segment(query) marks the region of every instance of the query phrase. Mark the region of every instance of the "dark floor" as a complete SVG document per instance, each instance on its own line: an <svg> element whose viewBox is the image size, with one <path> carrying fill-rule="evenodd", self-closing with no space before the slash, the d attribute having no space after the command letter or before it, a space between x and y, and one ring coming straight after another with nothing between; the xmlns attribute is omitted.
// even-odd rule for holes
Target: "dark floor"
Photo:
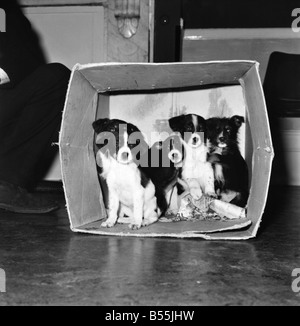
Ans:
<svg viewBox="0 0 300 326"><path fill-rule="evenodd" d="M145 305L149 306L178 305L300 305L300 292L296 293L292 291L292 270L300 267L300 187L289 187L285 188L271 188L268 203L259 234L255 239L244 241L216 241L175 239L131 238L124 238L76 234L70 231L63 195L57 193L50 195L61 200L61 209L52 215L17 215L0 211L0 267L6 271L6 293L0 293L0 305Z"/></svg>

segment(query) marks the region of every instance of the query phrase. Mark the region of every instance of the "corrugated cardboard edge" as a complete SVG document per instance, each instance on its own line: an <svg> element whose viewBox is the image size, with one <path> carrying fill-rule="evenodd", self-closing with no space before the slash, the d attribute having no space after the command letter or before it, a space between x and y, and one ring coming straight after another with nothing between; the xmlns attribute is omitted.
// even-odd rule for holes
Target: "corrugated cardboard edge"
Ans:
<svg viewBox="0 0 300 326"><path fill-rule="evenodd" d="M111 236L131 237L148 238L161 238L165 237L178 238L202 238L208 240L239 240L248 239L248 237L231 237L225 236L223 237L219 235L222 233L221 232L232 231L236 229L240 229L245 228L251 224L250 219L241 224L227 228L223 228L220 233L216 230L210 234L208 233L201 233L196 231L194 232L172 233L152 233L144 234L146 233L141 234L132 232L124 233L126 232L109 232L98 230L87 230L83 228L72 228L73 233L74 232L80 233L93 234ZM249 239L254 236L249 235ZM219 236L213 236L218 233Z"/></svg>
<svg viewBox="0 0 300 326"><path fill-rule="evenodd" d="M60 130L59 137L59 145L60 163L60 167L61 171L63 188L66 201L66 208L70 225L71 230L73 230L73 225L71 217L71 213L70 208L68 202L66 187L66 183L64 179L65 178L65 174L63 170L62 150L62 147L60 146L61 142L62 134L62 125ZM65 108L67 104L71 87L71 82L76 71L79 70L82 65L78 63L77 62L72 69L69 81L64 105L64 109L62 113L62 123L64 120L66 112Z"/></svg>
<svg viewBox="0 0 300 326"><path fill-rule="evenodd" d="M269 189L271 177L272 167L272 163L275 155L274 151L274 147L272 141L270 126L269 119L267 112L266 113L266 119L268 123L268 132L270 136L270 142L271 148L269 149L264 149L266 150L270 150L270 156L271 158L269 162L269 166L270 172L268 176L267 187ZM267 191L263 200L264 202L264 207L256 223L255 224L250 237L252 238L256 236L261 223L267 201L268 193L268 191ZM258 77L260 77L259 73L259 69L260 63L256 61L254 61L255 63L255 67ZM261 78L258 78L258 85L260 89L262 94L264 94ZM243 92L245 91L244 82L241 78L239 81L241 86L242 86ZM264 107L267 108L266 103L265 97L263 96Z"/></svg>
<svg viewBox="0 0 300 326"><path fill-rule="evenodd" d="M93 63L89 63L83 64L79 63L75 64L72 70L72 73L71 78L75 71L79 71L81 70L100 67L111 66L123 66L121 65L128 66L144 66L145 64L148 66L164 66L175 65L173 66L180 65L187 65L185 64L191 65L208 64L229 63L250 63L254 65L259 64L256 60L211 60L213 61L193 62L164 62L158 63L146 62L148 63L142 62L111 62Z"/></svg>

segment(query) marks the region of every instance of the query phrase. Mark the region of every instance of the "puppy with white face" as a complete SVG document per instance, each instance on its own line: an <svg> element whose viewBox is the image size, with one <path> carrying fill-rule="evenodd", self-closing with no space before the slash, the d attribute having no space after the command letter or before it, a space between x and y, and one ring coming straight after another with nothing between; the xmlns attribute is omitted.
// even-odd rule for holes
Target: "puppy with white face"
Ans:
<svg viewBox="0 0 300 326"><path fill-rule="evenodd" d="M96 145L98 150L96 155L97 165L103 169L101 175L106 181L109 192L109 208L108 219L102 223L102 227L111 227L115 225L117 221L127 215L129 220L129 227L132 229L138 229L142 226L149 225L157 221L160 214L157 204L157 200L155 196L155 188L152 182L140 169L139 162L142 153L148 151L148 146L143 137L139 129L134 125L118 119L99 119L93 123L93 127L96 134Z"/></svg>
<svg viewBox="0 0 300 326"><path fill-rule="evenodd" d="M211 163L207 161L208 153L208 149L206 145L206 137L207 131L206 120L201 116L194 114L189 114L185 115L182 115L169 119L170 128L175 132L179 132L181 136L181 140L185 150L185 155L182 167L182 178L186 183L191 194L194 199L199 199L202 197L203 193L209 196L216 197L214 185L214 172Z"/></svg>

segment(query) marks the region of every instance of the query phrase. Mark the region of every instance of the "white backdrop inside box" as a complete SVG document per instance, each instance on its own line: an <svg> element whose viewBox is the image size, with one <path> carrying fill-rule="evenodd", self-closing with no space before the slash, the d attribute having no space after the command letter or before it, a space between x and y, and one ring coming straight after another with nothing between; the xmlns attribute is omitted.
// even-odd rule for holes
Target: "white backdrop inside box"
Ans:
<svg viewBox="0 0 300 326"><path fill-rule="evenodd" d="M211 117L230 117L234 115L246 116L246 107L242 87L240 86L230 86L208 89L161 93L114 95L110 97L109 101L110 113L110 118L124 120L137 126L145 135L150 146L156 141L165 139L167 135L171 133L168 122L169 118L179 115L192 113L200 115L207 119ZM245 124L243 124L239 132L239 142L242 155L245 156Z"/></svg>

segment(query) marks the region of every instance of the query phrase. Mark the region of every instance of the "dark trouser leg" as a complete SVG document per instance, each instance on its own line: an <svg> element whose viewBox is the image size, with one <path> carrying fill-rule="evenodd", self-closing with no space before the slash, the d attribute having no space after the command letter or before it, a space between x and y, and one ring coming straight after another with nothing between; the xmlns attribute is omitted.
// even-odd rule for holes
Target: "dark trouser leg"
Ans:
<svg viewBox="0 0 300 326"><path fill-rule="evenodd" d="M20 186L27 189L33 186L40 174L41 169L40 162L46 156L49 151L53 151L52 143L58 141L58 134L60 127L62 114L70 72L67 68L60 64L48 64L39 68L27 78L13 89L0 90L0 180Z"/></svg>

